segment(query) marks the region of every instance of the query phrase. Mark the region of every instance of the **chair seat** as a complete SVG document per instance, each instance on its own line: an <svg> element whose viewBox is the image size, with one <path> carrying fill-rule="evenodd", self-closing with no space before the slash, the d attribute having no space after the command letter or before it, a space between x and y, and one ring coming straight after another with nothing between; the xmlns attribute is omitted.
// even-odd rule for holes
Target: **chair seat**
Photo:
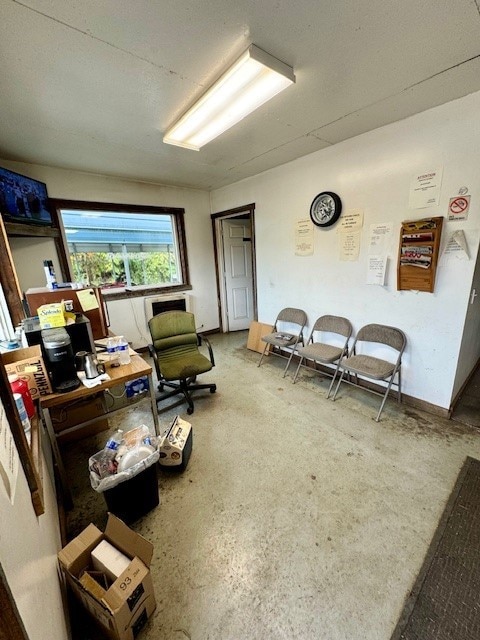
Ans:
<svg viewBox="0 0 480 640"><path fill-rule="evenodd" d="M297 341L298 336L293 334L289 334L284 332L276 332L274 333L268 334L262 337L262 341L275 346L282 347L289 346L293 344Z"/></svg>
<svg viewBox="0 0 480 640"><path fill-rule="evenodd" d="M188 378L204 373L212 369L212 364L208 358L199 353L190 353L187 358L183 359L171 360L166 359L162 360L161 365L162 377L166 380L176 380Z"/></svg>
<svg viewBox="0 0 480 640"><path fill-rule="evenodd" d="M334 363L342 354L344 349L335 346L322 343L312 343L304 347L300 347L297 349L297 353L304 358L326 363Z"/></svg>
<svg viewBox="0 0 480 640"><path fill-rule="evenodd" d="M390 377L395 369L395 364L378 358L362 354L363 355L353 355L343 360L340 365L342 369L344 369L359 375L365 375L373 379L381 380Z"/></svg>

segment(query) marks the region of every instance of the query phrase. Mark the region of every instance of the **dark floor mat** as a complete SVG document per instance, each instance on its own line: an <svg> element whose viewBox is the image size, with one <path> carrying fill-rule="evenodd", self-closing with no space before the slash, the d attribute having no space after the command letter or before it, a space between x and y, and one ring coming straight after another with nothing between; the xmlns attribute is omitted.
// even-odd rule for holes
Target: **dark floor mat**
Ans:
<svg viewBox="0 0 480 640"><path fill-rule="evenodd" d="M407 599L401 616L391 640L478 640L480 636L480 461L467 457L441 519L414 587Z"/></svg>

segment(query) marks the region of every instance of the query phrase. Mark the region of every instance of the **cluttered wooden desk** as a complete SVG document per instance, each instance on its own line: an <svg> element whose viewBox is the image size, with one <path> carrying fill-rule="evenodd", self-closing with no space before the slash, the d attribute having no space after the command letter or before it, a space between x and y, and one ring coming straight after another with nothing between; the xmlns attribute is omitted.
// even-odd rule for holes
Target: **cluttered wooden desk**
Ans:
<svg viewBox="0 0 480 640"><path fill-rule="evenodd" d="M152 367L139 355L132 351L129 364L114 367L106 360L105 365L105 372L109 378L92 387L82 385L75 390L64 393L56 393L40 397L39 403L41 415L49 438L61 488L65 507L70 508L74 505L68 482L68 478L62 458L58 443L58 437L62 432L55 431L52 421L51 411L56 408L63 407L82 399L86 399L120 385L133 381L147 375L149 391L148 396L150 398L155 435L159 435L159 425L156 401L152 378ZM66 431L70 432L78 430L98 420L98 416L70 427ZM105 401L104 406L104 415L111 415L122 408L110 409Z"/></svg>

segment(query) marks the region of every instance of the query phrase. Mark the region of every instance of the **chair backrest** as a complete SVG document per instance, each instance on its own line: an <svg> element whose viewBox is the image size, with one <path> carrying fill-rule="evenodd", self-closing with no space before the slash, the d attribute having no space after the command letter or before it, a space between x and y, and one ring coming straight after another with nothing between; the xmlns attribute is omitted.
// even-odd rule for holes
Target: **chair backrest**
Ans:
<svg viewBox="0 0 480 640"><path fill-rule="evenodd" d="M367 324L358 331L355 342L359 341L383 344L392 348L399 352L399 357L401 357L406 345L406 337L403 331L397 328L385 325L375 324Z"/></svg>
<svg viewBox="0 0 480 640"><path fill-rule="evenodd" d="M300 334L307 323L307 317L305 312L301 309L293 308L288 307L281 310L279 313L275 322L275 329L277 329L278 322L283 322L291 324L297 324L300 328Z"/></svg>
<svg viewBox="0 0 480 640"><path fill-rule="evenodd" d="M312 330L312 337L314 332L325 332L337 334L344 336L346 338L350 338L353 330L351 323L347 318L330 315L325 315L318 318L315 323Z"/></svg>
<svg viewBox="0 0 480 640"><path fill-rule="evenodd" d="M184 311L167 311L154 316L149 320L148 324L154 347L157 351L161 351L186 344L197 344L198 340L196 332L195 319L192 313Z"/></svg>

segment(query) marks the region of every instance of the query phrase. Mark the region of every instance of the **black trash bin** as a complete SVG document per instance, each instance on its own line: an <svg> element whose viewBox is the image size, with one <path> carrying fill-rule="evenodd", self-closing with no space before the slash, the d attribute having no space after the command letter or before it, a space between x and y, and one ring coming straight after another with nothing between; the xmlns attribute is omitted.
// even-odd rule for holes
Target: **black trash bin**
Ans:
<svg viewBox="0 0 480 640"><path fill-rule="evenodd" d="M106 502L108 510L113 513L127 524L135 521L159 505L159 494L157 472L157 464L155 463L130 479L124 481L114 487L103 492L104 498Z"/></svg>
<svg viewBox="0 0 480 640"><path fill-rule="evenodd" d="M147 513L159 504L159 492L157 472L159 453L156 449L147 457L131 467L101 479L97 473L98 466L104 455L103 451L97 453L90 458L89 463L91 486L96 491L103 494L108 510L126 523L131 523Z"/></svg>

